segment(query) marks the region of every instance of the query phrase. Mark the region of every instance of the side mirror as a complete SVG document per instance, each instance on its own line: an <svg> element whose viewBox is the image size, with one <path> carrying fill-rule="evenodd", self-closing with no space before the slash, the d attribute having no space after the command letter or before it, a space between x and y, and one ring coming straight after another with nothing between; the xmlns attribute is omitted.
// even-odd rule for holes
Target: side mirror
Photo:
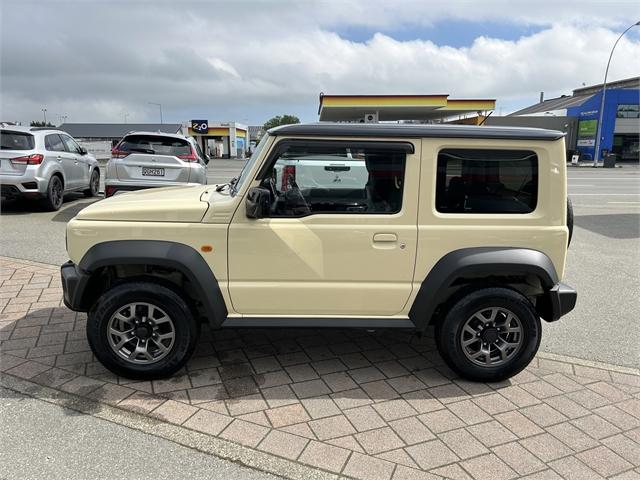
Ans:
<svg viewBox="0 0 640 480"><path fill-rule="evenodd" d="M86 148L85 147L79 146L79 153L82 155L86 155L88 152Z"/></svg>
<svg viewBox="0 0 640 480"><path fill-rule="evenodd" d="M210 161L210 158L206 155L204 155L204 161L205 165L208 165Z"/></svg>
<svg viewBox="0 0 640 480"><path fill-rule="evenodd" d="M269 212L270 198L270 193L268 189L263 187L251 187L248 192L245 203L246 214L248 218L257 219L262 218Z"/></svg>

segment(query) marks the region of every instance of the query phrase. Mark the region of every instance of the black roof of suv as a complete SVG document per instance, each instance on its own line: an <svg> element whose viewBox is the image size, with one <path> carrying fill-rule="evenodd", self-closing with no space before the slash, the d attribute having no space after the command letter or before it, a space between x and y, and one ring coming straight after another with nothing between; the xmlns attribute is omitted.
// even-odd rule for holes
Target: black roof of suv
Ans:
<svg viewBox="0 0 640 480"><path fill-rule="evenodd" d="M429 124L384 124L340 123L318 122L316 123L284 125L268 130L270 134L276 135L299 136L330 136L409 137L468 138L541 140L552 141L565 137L565 132L533 128L513 127L506 127Z"/></svg>

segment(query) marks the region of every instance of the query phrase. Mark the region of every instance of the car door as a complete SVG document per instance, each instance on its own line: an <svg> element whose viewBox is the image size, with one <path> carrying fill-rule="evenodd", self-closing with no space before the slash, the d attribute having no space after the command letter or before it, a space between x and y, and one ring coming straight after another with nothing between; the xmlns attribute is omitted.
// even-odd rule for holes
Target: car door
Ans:
<svg viewBox="0 0 640 480"><path fill-rule="evenodd" d="M82 155L79 146L75 140L68 135L64 134L60 134L61 137L68 151L73 158L73 188L86 188L89 183L89 179L87 157Z"/></svg>
<svg viewBox="0 0 640 480"><path fill-rule="evenodd" d="M65 190L75 189L77 185L77 179L75 178L76 160L75 155L68 151L67 147L61 134L47 134L45 137L45 148L48 153L48 157L59 164L64 174Z"/></svg>
<svg viewBox="0 0 640 480"><path fill-rule="evenodd" d="M240 204L229 227L229 291L234 309L245 316L290 315L318 317L352 315L373 316L390 316L402 312L411 294L417 242L417 207L420 143L416 141L389 142L317 141L281 140L272 150L265 167L251 185L260 185L273 191L269 218L247 219L244 202Z"/></svg>

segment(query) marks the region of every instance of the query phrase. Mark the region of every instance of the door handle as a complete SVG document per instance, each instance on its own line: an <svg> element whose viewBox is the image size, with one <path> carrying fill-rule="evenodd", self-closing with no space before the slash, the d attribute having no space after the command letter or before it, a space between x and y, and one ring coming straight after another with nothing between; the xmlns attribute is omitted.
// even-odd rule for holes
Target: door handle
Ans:
<svg viewBox="0 0 640 480"><path fill-rule="evenodd" d="M57 156L56 159L56 160L61 161L62 159L62 157L61 156Z"/></svg>
<svg viewBox="0 0 640 480"><path fill-rule="evenodd" d="M373 236L373 241L376 242L397 242L398 239L396 234L394 233L378 233Z"/></svg>

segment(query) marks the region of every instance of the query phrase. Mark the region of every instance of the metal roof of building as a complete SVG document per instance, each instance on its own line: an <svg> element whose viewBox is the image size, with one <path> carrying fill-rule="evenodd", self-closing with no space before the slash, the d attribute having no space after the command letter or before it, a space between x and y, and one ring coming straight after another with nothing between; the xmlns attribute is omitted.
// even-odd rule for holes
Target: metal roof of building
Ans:
<svg viewBox="0 0 640 480"><path fill-rule="evenodd" d="M515 127L496 127L465 125L439 124L430 125L420 124L387 124L381 123L373 124L339 123L320 122L316 123L287 125L274 128L268 131L270 135L285 136L329 136L388 137L408 137L473 138L539 140L553 141L564 137L565 133L558 131L533 128Z"/></svg>
<svg viewBox="0 0 640 480"><path fill-rule="evenodd" d="M594 95L584 95L574 96L566 95L557 98L546 100L537 104L533 105L509 114L508 116L520 116L566 109L570 107L579 106L591 98Z"/></svg>
<svg viewBox="0 0 640 480"><path fill-rule="evenodd" d="M132 131L141 131L170 133L174 134L180 131L183 125L179 124L139 123L138 123L65 123L57 127L76 138L120 138Z"/></svg>

